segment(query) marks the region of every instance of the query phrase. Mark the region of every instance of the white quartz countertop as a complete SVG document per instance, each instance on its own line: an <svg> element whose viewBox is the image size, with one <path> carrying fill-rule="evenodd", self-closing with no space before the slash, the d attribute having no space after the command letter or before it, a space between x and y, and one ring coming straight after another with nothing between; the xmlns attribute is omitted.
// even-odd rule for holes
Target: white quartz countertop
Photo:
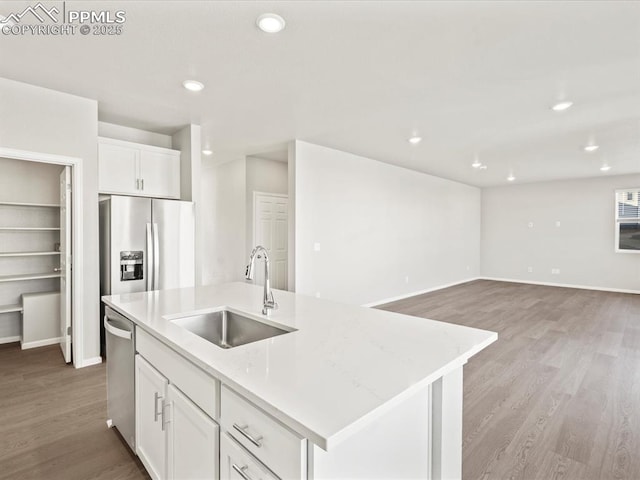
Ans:
<svg viewBox="0 0 640 480"><path fill-rule="evenodd" d="M224 350L172 322L175 317L215 310L225 307L250 314L257 319L262 318L262 287L241 283L231 283L218 286L200 287L117 295L102 298L105 303L190 360L320 447L326 450L377 418L399 402L463 364L472 356L496 340L497 333L358 306L343 304L278 290L273 291L280 308L273 312L268 321L296 329L290 333Z"/></svg>

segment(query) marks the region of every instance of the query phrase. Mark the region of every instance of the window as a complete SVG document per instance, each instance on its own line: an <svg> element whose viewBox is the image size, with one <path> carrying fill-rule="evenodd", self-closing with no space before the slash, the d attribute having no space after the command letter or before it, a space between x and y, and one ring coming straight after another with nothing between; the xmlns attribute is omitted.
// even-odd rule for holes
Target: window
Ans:
<svg viewBox="0 0 640 480"><path fill-rule="evenodd" d="M616 252L640 252L640 188L634 188L616 191Z"/></svg>

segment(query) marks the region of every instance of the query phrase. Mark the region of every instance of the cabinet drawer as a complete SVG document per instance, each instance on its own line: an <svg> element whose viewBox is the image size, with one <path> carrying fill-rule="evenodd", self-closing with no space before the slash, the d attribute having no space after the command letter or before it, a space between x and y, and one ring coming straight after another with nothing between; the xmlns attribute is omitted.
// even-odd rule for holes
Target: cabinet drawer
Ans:
<svg viewBox="0 0 640 480"><path fill-rule="evenodd" d="M284 479L299 479L306 478L306 441L273 418L226 387L222 385L221 400L221 423L227 432L278 476Z"/></svg>
<svg viewBox="0 0 640 480"><path fill-rule="evenodd" d="M271 472L253 458L250 454L245 451L227 434L222 434L220 441L220 480L248 480L279 480Z"/></svg>
<svg viewBox="0 0 640 480"><path fill-rule="evenodd" d="M213 419L219 419L218 401L220 389L220 382L209 375L140 328L136 327L136 350L141 355L186 395L200 408Z"/></svg>

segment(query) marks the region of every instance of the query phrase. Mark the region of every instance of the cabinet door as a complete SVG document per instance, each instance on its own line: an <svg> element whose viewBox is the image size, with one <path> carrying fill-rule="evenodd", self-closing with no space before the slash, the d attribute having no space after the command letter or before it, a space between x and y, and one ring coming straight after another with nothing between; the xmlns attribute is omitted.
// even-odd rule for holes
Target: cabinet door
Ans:
<svg viewBox="0 0 640 480"><path fill-rule="evenodd" d="M174 154L152 151L141 150L140 159L140 177L142 181L140 194L147 196L174 198L180 198L180 158L178 154Z"/></svg>
<svg viewBox="0 0 640 480"><path fill-rule="evenodd" d="M166 453L165 416L166 410L164 406L167 392L168 380L140 356L136 355L135 397L136 401L136 451L151 477L155 479L166 479Z"/></svg>
<svg viewBox="0 0 640 480"><path fill-rule="evenodd" d="M169 385L168 394L169 407L168 430L168 479L183 480L218 479L218 442L219 428L217 424L205 414L192 402L173 385Z"/></svg>
<svg viewBox="0 0 640 480"><path fill-rule="evenodd" d="M221 435L220 442L220 480L278 480L275 476L251 455L240 447L227 433Z"/></svg>
<svg viewBox="0 0 640 480"><path fill-rule="evenodd" d="M135 148L125 146L103 143L99 143L98 164L98 171L99 191L106 193L138 194L137 185L137 180L139 177L138 165L139 157L139 150Z"/></svg>

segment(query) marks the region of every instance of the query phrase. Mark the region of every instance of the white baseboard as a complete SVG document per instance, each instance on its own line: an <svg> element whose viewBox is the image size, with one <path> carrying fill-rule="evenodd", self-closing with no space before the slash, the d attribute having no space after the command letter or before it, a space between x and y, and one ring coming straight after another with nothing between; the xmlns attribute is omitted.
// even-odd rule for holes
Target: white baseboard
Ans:
<svg viewBox="0 0 640 480"><path fill-rule="evenodd" d="M45 346L52 345L60 343L60 338L59 337L55 338L52 338L41 340L30 342L21 342L21 348L22 350L40 347Z"/></svg>
<svg viewBox="0 0 640 480"><path fill-rule="evenodd" d="M81 362L75 362L74 366L76 367L74 368L82 368L91 366L96 365L102 363L102 357L100 356L96 356L98 357L93 357L85 359Z"/></svg>
<svg viewBox="0 0 640 480"><path fill-rule="evenodd" d="M0 344L12 343L17 342L21 340L21 337L19 336L10 336L8 337L4 337L0 338Z"/></svg>
<svg viewBox="0 0 640 480"><path fill-rule="evenodd" d="M437 286L422 290L404 294L397 296L373 302L361 305L367 307L374 307L385 304L428 293L439 290L451 287L483 278L481 277L473 277L451 283Z"/></svg>
<svg viewBox="0 0 640 480"><path fill-rule="evenodd" d="M514 279L490 277L479 277L479 279L503 282L538 285L547 286L567 288L580 289L611 292L618 293L640 294L640 290L622 289L603 287L589 286L570 284L566 284L550 282L544 282Z"/></svg>

